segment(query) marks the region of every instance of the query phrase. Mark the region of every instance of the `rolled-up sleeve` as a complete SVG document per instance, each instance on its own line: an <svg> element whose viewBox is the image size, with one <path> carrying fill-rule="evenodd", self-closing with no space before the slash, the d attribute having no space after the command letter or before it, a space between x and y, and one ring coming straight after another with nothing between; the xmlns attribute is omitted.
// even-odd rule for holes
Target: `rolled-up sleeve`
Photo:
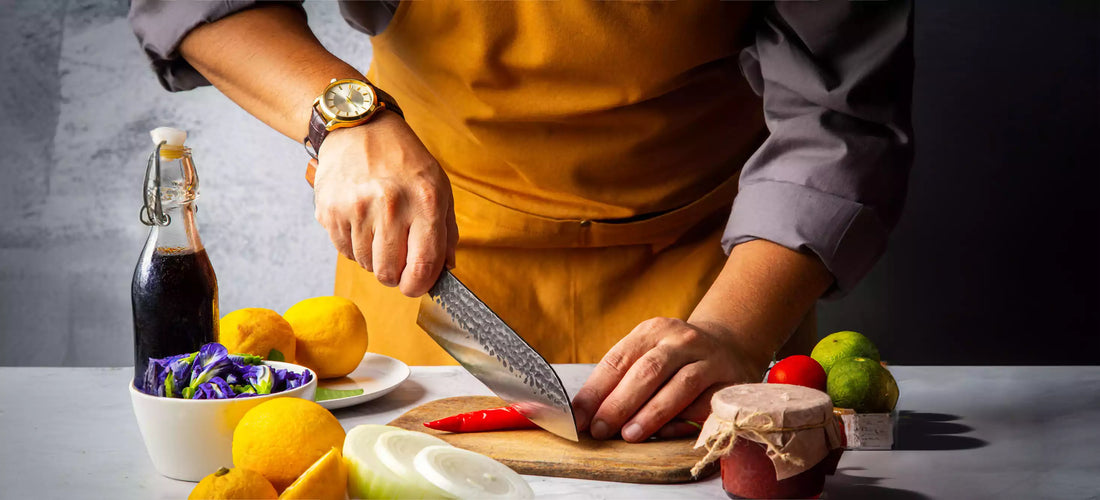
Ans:
<svg viewBox="0 0 1100 500"><path fill-rule="evenodd" d="M132 28L162 86L169 91L187 90L211 84L178 53L179 44L189 32L202 24L209 23L256 5L257 0L186 1L178 0L132 0L128 17ZM285 2L296 5L301 9L301 2Z"/></svg>
<svg viewBox="0 0 1100 500"><path fill-rule="evenodd" d="M721 244L728 253L735 244L763 238L795 250L815 253L836 278L829 296L843 295L864 276L885 250L888 234L896 224L904 202L912 156L911 120L912 56L911 11L910 2L855 2L830 0L819 2L776 2L760 17L754 43L741 53L741 67L752 88L763 97L765 117L770 135L742 169L738 192Z"/></svg>

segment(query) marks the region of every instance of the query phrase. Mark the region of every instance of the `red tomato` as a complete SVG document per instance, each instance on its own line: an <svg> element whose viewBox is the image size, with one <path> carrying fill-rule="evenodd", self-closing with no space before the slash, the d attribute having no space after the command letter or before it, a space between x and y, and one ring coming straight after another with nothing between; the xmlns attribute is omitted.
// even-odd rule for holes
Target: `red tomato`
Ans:
<svg viewBox="0 0 1100 500"><path fill-rule="evenodd" d="M767 382L799 385L819 390L824 392L826 388L826 373L817 361L808 356L802 355L793 355L777 362L768 373Z"/></svg>

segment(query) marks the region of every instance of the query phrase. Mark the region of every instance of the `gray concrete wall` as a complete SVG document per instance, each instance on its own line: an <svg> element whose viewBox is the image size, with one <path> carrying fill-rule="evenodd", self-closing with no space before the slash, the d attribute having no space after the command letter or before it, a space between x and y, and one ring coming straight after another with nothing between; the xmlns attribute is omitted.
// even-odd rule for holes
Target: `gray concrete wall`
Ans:
<svg viewBox="0 0 1100 500"><path fill-rule="evenodd" d="M302 176L307 157L300 145L267 128L210 87L171 95L159 86L126 21L126 0L19 1L0 6L0 99L4 115L0 119L0 313L0 365L126 365L132 363L130 280L148 229L138 221L143 173L152 144L147 131L164 124L186 129L201 178L200 232L218 275L223 313L242 307L267 307L281 312L300 299L332 293L335 258L326 233L313 221L312 193ZM326 45L363 71L370 65L370 42L342 22L336 2L309 2L310 21Z"/></svg>

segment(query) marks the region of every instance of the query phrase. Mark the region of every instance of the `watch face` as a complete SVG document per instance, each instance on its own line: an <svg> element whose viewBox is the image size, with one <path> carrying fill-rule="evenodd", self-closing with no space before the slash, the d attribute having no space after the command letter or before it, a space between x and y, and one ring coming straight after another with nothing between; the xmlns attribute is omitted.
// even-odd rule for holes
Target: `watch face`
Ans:
<svg viewBox="0 0 1100 500"><path fill-rule="evenodd" d="M373 94L371 89L357 82L351 81L340 81L328 88L323 97L323 104L337 119L355 119L367 113L373 105Z"/></svg>

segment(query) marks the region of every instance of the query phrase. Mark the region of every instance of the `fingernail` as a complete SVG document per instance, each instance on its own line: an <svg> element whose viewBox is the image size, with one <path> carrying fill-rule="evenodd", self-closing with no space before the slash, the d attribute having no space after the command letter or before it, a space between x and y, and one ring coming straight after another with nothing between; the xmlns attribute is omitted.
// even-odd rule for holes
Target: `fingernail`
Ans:
<svg viewBox="0 0 1100 500"><path fill-rule="evenodd" d="M593 438L598 439L606 439L610 434L610 428L608 424L602 420L595 420L592 424L590 429L590 433Z"/></svg>
<svg viewBox="0 0 1100 500"><path fill-rule="evenodd" d="M640 439L642 432L642 428L640 424L636 423L629 423L621 432L622 436L624 440L629 441L636 441Z"/></svg>

